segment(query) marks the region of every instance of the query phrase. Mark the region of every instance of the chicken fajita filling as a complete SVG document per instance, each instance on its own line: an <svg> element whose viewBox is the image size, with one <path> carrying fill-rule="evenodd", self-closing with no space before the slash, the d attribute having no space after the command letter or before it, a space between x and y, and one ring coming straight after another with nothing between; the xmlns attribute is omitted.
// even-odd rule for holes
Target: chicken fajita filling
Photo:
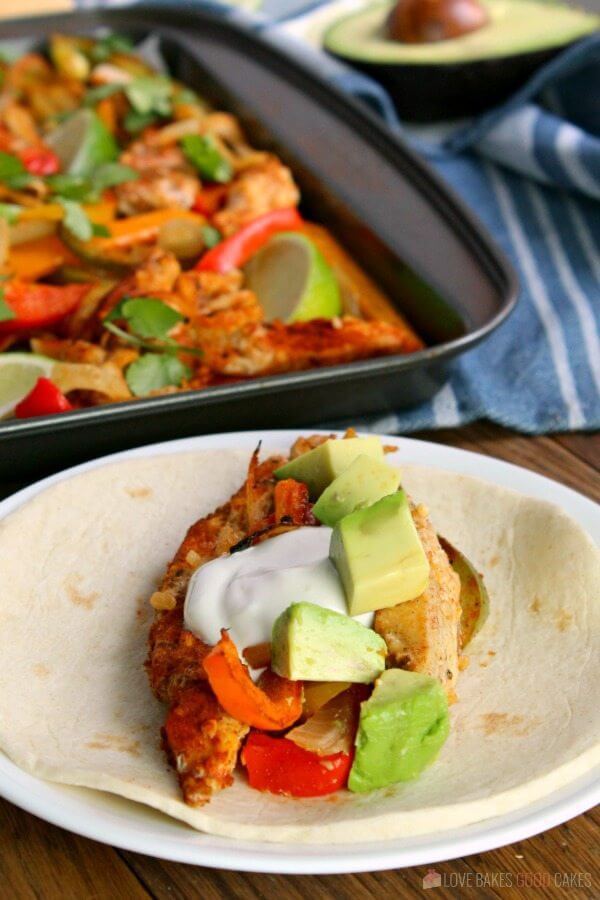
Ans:
<svg viewBox="0 0 600 900"><path fill-rule="evenodd" d="M276 154L252 147L236 117L214 109L198 94L150 66L122 36L110 35L96 40L55 34L43 52L31 52L0 64L0 416L26 417L144 396L210 387L227 382L419 350L424 345L380 290L325 228L306 219L299 209L301 194L292 172Z"/></svg>
<svg viewBox="0 0 600 900"><path fill-rule="evenodd" d="M150 601L156 612L150 635L147 671L153 693L168 707L162 745L177 774L185 802L196 807L232 783L237 768L257 790L299 797L319 796L343 789L362 792L413 779L435 760L449 732L448 704L454 702L461 652L487 615L487 596L482 582L459 551L439 539L423 505L417 505L402 491L400 470L389 464L379 437L359 438L350 431L343 440L321 435L296 440L288 455L260 459L258 450L252 455L246 481L225 505L191 527Z"/></svg>

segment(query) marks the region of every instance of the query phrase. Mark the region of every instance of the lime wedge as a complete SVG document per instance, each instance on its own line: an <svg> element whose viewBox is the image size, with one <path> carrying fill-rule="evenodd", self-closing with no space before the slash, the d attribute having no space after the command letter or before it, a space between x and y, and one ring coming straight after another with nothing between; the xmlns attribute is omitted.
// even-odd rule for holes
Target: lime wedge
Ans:
<svg viewBox="0 0 600 900"><path fill-rule="evenodd" d="M63 172L74 175L90 175L98 165L116 160L118 153L118 148L114 138L99 117L91 109L81 109L70 116L49 135L46 142L59 157Z"/></svg>
<svg viewBox="0 0 600 900"><path fill-rule="evenodd" d="M255 292L269 320L278 319L288 323L319 318L331 318L341 314L342 306L340 291L335 275L314 243L301 232L285 232L275 236L260 250L255 254L245 267L246 280L249 288Z"/></svg>
<svg viewBox="0 0 600 900"><path fill-rule="evenodd" d="M40 377L50 377L55 364L55 360L43 356L30 353L0 353L0 420L12 413L16 405L31 391Z"/></svg>

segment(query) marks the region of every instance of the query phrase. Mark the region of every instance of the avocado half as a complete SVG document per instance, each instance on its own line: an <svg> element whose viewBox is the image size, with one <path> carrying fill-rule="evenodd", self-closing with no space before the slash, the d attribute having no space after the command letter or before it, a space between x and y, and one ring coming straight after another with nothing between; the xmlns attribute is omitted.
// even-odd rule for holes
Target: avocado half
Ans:
<svg viewBox="0 0 600 900"><path fill-rule="evenodd" d="M489 15L488 23L478 30L453 39L424 44L407 44L392 40L386 35L386 21L394 4L390 2L373 4L337 20L325 31L323 42L326 50L376 79L388 89L402 118L422 122L473 115L502 102L522 85L534 71L567 46L596 31L600 26L600 17L548 0L481 0Z"/></svg>

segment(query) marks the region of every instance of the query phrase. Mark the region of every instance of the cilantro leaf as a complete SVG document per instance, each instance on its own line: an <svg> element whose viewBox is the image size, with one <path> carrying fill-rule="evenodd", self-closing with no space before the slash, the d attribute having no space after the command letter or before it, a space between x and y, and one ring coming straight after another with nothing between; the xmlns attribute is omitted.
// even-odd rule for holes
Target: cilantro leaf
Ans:
<svg viewBox="0 0 600 900"><path fill-rule="evenodd" d="M26 170L21 160L17 157L11 154L4 152L0 152L0 182L26 173Z"/></svg>
<svg viewBox="0 0 600 900"><path fill-rule="evenodd" d="M102 165L93 173L92 178L93 188L97 194L101 194L105 189L116 186L122 183L138 179L139 177L139 172L129 166L114 162L110 162Z"/></svg>
<svg viewBox="0 0 600 900"><path fill-rule="evenodd" d="M172 354L177 352L181 352L201 358L205 355L202 349L179 344L170 338L158 339L143 339L126 331L117 325L106 316L103 320L103 326L112 333L126 343L148 350L155 353L163 353Z"/></svg>
<svg viewBox="0 0 600 900"><path fill-rule="evenodd" d="M175 94L173 98L174 102L179 104L202 105L202 102L197 94L189 88L182 87Z"/></svg>
<svg viewBox="0 0 600 900"><path fill-rule="evenodd" d="M29 186L35 177L25 171L24 173L4 179L4 184L8 187L14 190L21 190Z"/></svg>
<svg viewBox="0 0 600 900"><path fill-rule="evenodd" d="M0 151L0 181L10 188L17 189L23 188L30 182L32 177L26 170L21 160L12 154Z"/></svg>
<svg viewBox="0 0 600 900"><path fill-rule="evenodd" d="M128 385L134 396L143 396L153 391L169 386L180 386L183 379L190 376L190 369L181 362L176 356L166 353L161 354L151 353L145 353L127 367L125 377Z"/></svg>
<svg viewBox="0 0 600 900"><path fill-rule="evenodd" d="M224 183L231 180L233 173L231 164L219 151L212 136L188 135L181 139L181 146L186 157L196 168L201 176L216 182Z"/></svg>
<svg viewBox="0 0 600 900"><path fill-rule="evenodd" d="M55 125L58 125L65 121L72 115L72 111L66 111L62 112L56 113L48 117Z"/></svg>
<svg viewBox="0 0 600 900"><path fill-rule="evenodd" d="M8 203L0 203L0 217L6 219L9 224L14 224L17 220L22 208L22 207L16 204Z"/></svg>
<svg viewBox="0 0 600 900"><path fill-rule="evenodd" d="M64 213L62 223L64 228L68 230L74 237L85 242L93 236L93 226L85 211L79 203L73 200L63 198L59 196L56 201L63 207Z"/></svg>
<svg viewBox="0 0 600 900"><path fill-rule="evenodd" d="M163 76L140 76L127 83L124 88L126 95L134 110L138 113L144 115L152 113L164 116L170 115L172 110L172 96L173 88L171 80Z"/></svg>
<svg viewBox="0 0 600 900"><path fill-rule="evenodd" d="M83 102L84 106L94 106L102 100L114 95L123 91L125 87L125 83L113 83L96 86L87 90Z"/></svg>
<svg viewBox="0 0 600 900"><path fill-rule="evenodd" d="M110 237L111 233L108 227L104 224L100 224L92 223L92 231L93 237Z"/></svg>
<svg viewBox="0 0 600 900"><path fill-rule="evenodd" d="M124 297L103 320L104 327L125 342L158 353L173 354L180 351L190 355L201 357L204 355L202 349L180 345L169 336L169 331L179 322L186 318L163 301L150 297ZM116 324L117 321L125 321L128 331Z"/></svg>
<svg viewBox="0 0 600 900"><path fill-rule="evenodd" d="M208 225L204 225L201 230L202 236L205 246L209 249L221 242L222 237L219 231L213 227Z"/></svg>
<svg viewBox="0 0 600 900"><path fill-rule="evenodd" d="M124 119L123 124L126 130L130 134L137 134L142 131L147 127L158 121L158 117L152 113L142 114L132 109L128 111Z"/></svg>
<svg viewBox="0 0 600 900"><path fill-rule="evenodd" d="M128 53L132 51L133 47L133 43L130 38L123 35L115 34L109 34L97 40L90 52L90 56L93 62L104 62L112 55L116 53Z"/></svg>
<svg viewBox="0 0 600 900"><path fill-rule="evenodd" d="M89 199L91 188L89 180L80 175L58 174L45 177L46 183L52 193L66 199L84 202Z"/></svg>
<svg viewBox="0 0 600 900"><path fill-rule="evenodd" d="M162 301L151 297L136 297L123 299L104 320L109 321L124 319L133 334L141 338L166 338L170 330L179 322L184 320L184 316Z"/></svg>
<svg viewBox="0 0 600 900"><path fill-rule="evenodd" d="M157 349L154 347L146 345L141 339L129 333L115 324L111 319L111 314L110 314L103 318L102 324L106 329L126 343L152 350Z"/></svg>
<svg viewBox="0 0 600 900"><path fill-rule="evenodd" d="M4 288L0 288L0 322L9 321L14 319L17 317L15 312L12 309L6 302L4 298Z"/></svg>
<svg viewBox="0 0 600 900"><path fill-rule="evenodd" d="M116 163L107 163L100 165L88 178L80 175L59 174L46 177L46 183L53 193L66 199L73 200L83 203L88 202L93 203L98 201L104 190L130 180L134 180L139 177L139 173L131 167Z"/></svg>

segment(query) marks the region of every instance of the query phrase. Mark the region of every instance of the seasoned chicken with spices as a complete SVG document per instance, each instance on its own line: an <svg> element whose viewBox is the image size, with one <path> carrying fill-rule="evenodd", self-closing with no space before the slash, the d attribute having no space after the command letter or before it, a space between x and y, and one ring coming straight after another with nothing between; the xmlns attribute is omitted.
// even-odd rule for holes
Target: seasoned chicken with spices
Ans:
<svg viewBox="0 0 600 900"><path fill-rule="evenodd" d="M301 190L291 169L269 149L253 146L240 121L229 112L211 108L205 98L149 64L121 34L93 38L53 34L44 53L26 53L13 62L0 62L0 275L4 286L0 316L0 353L24 353L23 379L1 415L11 417L29 392L35 352L98 367L95 377L57 382L42 412L49 414L120 400L200 390L253 378L418 351L425 345L393 304L328 230L300 214ZM103 384L103 390L89 390L89 384ZM0 380L10 370L0 367ZM19 415L34 407L24 404Z"/></svg>
<svg viewBox="0 0 600 900"><path fill-rule="evenodd" d="M239 760L246 766L251 787L296 796L318 796L346 785L351 790L364 790L364 765L370 760L360 747L363 713L383 682L401 685L401 705L413 690L425 692L416 705L419 728L426 724L423 753L411 760L408 743L406 764L395 761L390 771L400 773L372 784L367 770L367 789L414 777L435 755L447 735L447 704L456 700L461 583L433 529L424 506L411 504L401 489L361 505L364 490L374 490L358 478L346 489L335 475L337 460L353 461L377 479L377 465L365 468L364 460L383 460L387 448L372 436L367 443L350 429L341 441L331 434L298 437L288 455L259 459L260 444L250 458L246 479L229 501L191 527L150 601L155 611L146 666L152 692L168 707L162 735L163 749L178 778L185 803L198 807L232 784ZM372 581L367 603L373 614L372 626L358 623L345 582L334 531L320 526L325 502L340 503L335 490L313 506L314 476L334 478L328 487L352 491L357 508L341 518L359 522L356 554L368 579L386 559L385 579ZM419 596L423 581L413 581L409 599L393 607L377 608L392 580L404 592L416 562L415 551L422 555L426 588ZM321 758L329 775L323 783L315 772L304 785L302 767ZM331 577L343 584L343 608L335 611ZM405 511L409 528L392 517L389 501ZM402 729L414 713L410 700L401 714ZM399 548L395 555L377 551L390 542ZM317 601L300 603L318 584ZM377 724L377 740L385 740L392 717L384 730ZM349 749L355 746L360 773L353 767ZM309 758L296 758L290 748L298 746ZM253 752L266 754L263 771ZM359 629L347 643L344 635L347 629ZM314 555L318 543L325 556ZM253 679L243 661L255 669ZM361 549L374 540L370 552ZM307 641L301 652L294 645Z"/></svg>

